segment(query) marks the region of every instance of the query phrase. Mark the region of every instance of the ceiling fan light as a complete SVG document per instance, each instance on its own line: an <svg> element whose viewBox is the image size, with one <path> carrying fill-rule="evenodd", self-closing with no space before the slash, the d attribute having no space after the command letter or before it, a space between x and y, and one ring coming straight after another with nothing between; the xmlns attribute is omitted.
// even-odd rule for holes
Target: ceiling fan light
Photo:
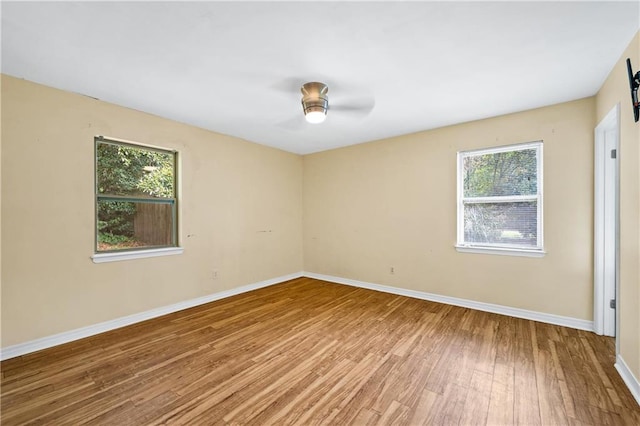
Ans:
<svg viewBox="0 0 640 426"><path fill-rule="evenodd" d="M307 122L315 124L321 123L325 120L326 116L326 110L321 107L315 107L310 109L305 112L305 118Z"/></svg>
<svg viewBox="0 0 640 426"><path fill-rule="evenodd" d="M310 82L305 84L300 88L303 95L302 101L302 105L306 121L313 124L321 123L325 120L328 108L329 109L327 91L328 93L328 88L326 84L318 82Z"/></svg>

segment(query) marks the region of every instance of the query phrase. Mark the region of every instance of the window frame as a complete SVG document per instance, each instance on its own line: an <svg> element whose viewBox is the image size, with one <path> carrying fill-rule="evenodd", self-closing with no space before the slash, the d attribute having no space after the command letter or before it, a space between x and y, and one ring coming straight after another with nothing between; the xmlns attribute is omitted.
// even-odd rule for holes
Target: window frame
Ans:
<svg viewBox="0 0 640 426"><path fill-rule="evenodd" d="M463 151L457 152L457 229L456 250L461 252L533 257L541 257L545 255L544 245L543 206L543 140L538 141ZM537 193L533 195L500 196L478 197L464 197L464 159L470 157L518 151L535 149L536 155L536 165ZM466 204L476 204L526 202L529 201L537 201L537 246L529 248L501 243L483 243L465 242L464 237L464 208Z"/></svg>
<svg viewBox="0 0 640 426"><path fill-rule="evenodd" d="M179 193L178 188L179 158L178 152L175 150L104 136L94 136L94 161L94 253L91 257L94 263L100 263L160 256L183 254L183 249L179 243L179 220L178 197ZM128 196L124 196L109 194L100 194L98 188L98 145L101 143L130 147L137 149L159 152L165 154L171 154L173 159L173 198L160 198ZM144 203L169 204L171 208L172 219L171 244L102 251L98 251L98 205L101 200L106 201L116 201Z"/></svg>

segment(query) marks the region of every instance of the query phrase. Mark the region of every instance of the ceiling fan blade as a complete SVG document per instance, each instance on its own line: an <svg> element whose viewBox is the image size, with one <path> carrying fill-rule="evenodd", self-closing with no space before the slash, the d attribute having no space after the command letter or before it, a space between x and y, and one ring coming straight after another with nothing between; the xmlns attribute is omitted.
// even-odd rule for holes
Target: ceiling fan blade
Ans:
<svg viewBox="0 0 640 426"><path fill-rule="evenodd" d="M270 88L288 95L293 94L298 95L302 86L305 82L305 80L300 78L290 77L278 81L274 83L269 86Z"/></svg>
<svg viewBox="0 0 640 426"><path fill-rule="evenodd" d="M329 102L329 112L349 113L362 116L366 116L372 111L375 106L375 100L372 98L368 98L366 99L362 99L355 101L344 101L339 103L335 103Z"/></svg>

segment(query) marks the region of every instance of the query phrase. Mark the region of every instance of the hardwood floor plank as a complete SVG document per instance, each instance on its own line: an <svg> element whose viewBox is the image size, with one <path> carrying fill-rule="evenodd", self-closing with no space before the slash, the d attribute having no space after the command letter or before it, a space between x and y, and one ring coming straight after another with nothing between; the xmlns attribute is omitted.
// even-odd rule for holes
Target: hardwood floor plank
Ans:
<svg viewBox="0 0 640 426"><path fill-rule="evenodd" d="M375 355L367 355L358 365L342 377L342 379L331 389L312 407L299 419L301 424L306 424L315 416L320 417L326 424L331 424L333 419L355 395L361 387L375 372L380 366L384 364L389 356L379 357Z"/></svg>
<svg viewBox="0 0 640 426"><path fill-rule="evenodd" d="M492 383L490 401L487 418L487 424L492 425L509 425L514 423L514 397L515 375L515 340L516 336L515 323L513 318L504 317L500 319L498 327L496 331L495 346L496 355L492 379Z"/></svg>
<svg viewBox="0 0 640 426"><path fill-rule="evenodd" d="M382 415L380 418L378 423L382 425L407 424L408 419L410 411L409 407L404 406L397 401L392 401L392 402Z"/></svg>
<svg viewBox="0 0 640 426"><path fill-rule="evenodd" d="M1 362L0 421L3 425L50 424L55 425L164 425L172 424L241 425L355 425L545 424L640 424L640 409L613 366L615 359L613 340L591 333L305 278L299 278L13 359Z"/></svg>
<svg viewBox="0 0 640 426"><path fill-rule="evenodd" d="M315 373L306 378L308 382L305 386L305 380L301 380L297 385L291 388L292 392L288 397L284 395L254 418L254 423L259 424L273 423L274 424L284 423L285 417L288 423L294 423L308 411L311 407L315 406L322 397L333 388L343 375L348 371L354 367L355 363L345 358L337 362L332 368L322 375Z"/></svg>
<svg viewBox="0 0 640 426"><path fill-rule="evenodd" d="M576 419L576 412L573 397L567 384L563 368L560 362L556 347L556 342L551 342L549 347L554 368L560 390L562 401L566 415L570 419Z"/></svg>
<svg viewBox="0 0 640 426"><path fill-rule="evenodd" d="M564 406L563 398L559 383L555 372L551 355L545 350L535 351L536 355L534 358L535 362L536 378L537 384L540 416L542 424L564 425L568 423L568 418ZM544 342L546 346L550 342Z"/></svg>
<svg viewBox="0 0 640 426"><path fill-rule="evenodd" d="M531 343L536 341L531 332L531 322L524 320L516 320L516 327L517 333L515 342L516 348L515 371L514 400L514 420L516 424L537 425L541 425L540 410L538 395L539 394L536 379L536 374L534 354L534 348Z"/></svg>
<svg viewBox="0 0 640 426"><path fill-rule="evenodd" d="M462 409L469 389L454 383L445 386L444 393L438 396L434 402L432 411L427 418L425 424L432 425L450 425L459 424L462 413Z"/></svg>
<svg viewBox="0 0 640 426"><path fill-rule="evenodd" d="M309 356L302 362L295 364L295 360L290 360L289 369L283 374L275 380L227 413L223 418L223 421L244 424L256 416L289 388L292 387L305 376L305 372L309 371L318 359L321 359L327 351L332 348L330 344L324 344L314 351L310 351ZM345 367L344 371L340 371L336 374L344 375L348 371Z"/></svg>
<svg viewBox="0 0 640 426"><path fill-rule="evenodd" d="M350 424L362 409L362 407L366 407L380 416L382 409L375 410L372 406L377 405L385 407L389 404L393 397L393 395L385 391L391 388L390 382L396 377L393 372L398 369L403 360L401 357L391 355L386 360L361 387L351 400L339 414L334 419L336 424ZM383 399L387 402L382 402L378 399Z"/></svg>
<svg viewBox="0 0 640 426"><path fill-rule="evenodd" d="M588 382L584 373L585 364L579 356L572 356L569 342L575 341L574 337L569 337L564 340L564 345L555 345L555 349L558 356L559 363L570 393L574 409L574 416L570 416L586 424L593 424L593 419L589 409ZM564 402L565 407L569 402Z"/></svg>
<svg viewBox="0 0 640 426"><path fill-rule="evenodd" d="M374 411L364 408L362 408L358 413L353 422L353 426L366 426L375 425L379 423L380 415Z"/></svg>
<svg viewBox="0 0 640 426"><path fill-rule="evenodd" d="M497 363L494 370L490 392L488 412L487 413L487 425L507 425L514 424L514 388L515 384L514 377L514 370L512 364L501 363Z"/></svg>
<svg viewBox="0 0 640 426"><path fill-rule="evenodd" d="M429 413L432 412L432 408L439 394L437 394L424 388L418 399L418 402L414 409L411 417L408 424L413 425L425 425L427 421Z"/></svg>
<svg viewBox="0 0 640 426"><path fill-rule="evenodd" d="M460 424L467 425L487 425L487 420L491 393L492 379L492 375L484 372L475 370L473 374L461 415Z"/></svg>

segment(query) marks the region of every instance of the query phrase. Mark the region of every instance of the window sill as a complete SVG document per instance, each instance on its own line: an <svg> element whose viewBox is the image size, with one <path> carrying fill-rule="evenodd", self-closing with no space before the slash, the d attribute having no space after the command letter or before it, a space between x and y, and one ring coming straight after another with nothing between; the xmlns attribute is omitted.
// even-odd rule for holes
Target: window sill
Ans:
<svg viewBox="0 0 640 426"><path fill-rule="evenodd" d="M532 257L540 258L545 256L546 252L544 250L530 249L532 250L525 249L503 248L484 247L472 246L465 246L455 245L456 249L458 252L482 254L501 255L511 256Z"/></svg>
<svg viewBox="0 0 640 426"><path fill-rule="evenodd" d="M101 253L97 253L92 256L91 257L94 263L100 263L120 261L154 257L183 254L184 249L180 247L170 247L168 248L163 248L143 250L119 252Z"/></svg>

